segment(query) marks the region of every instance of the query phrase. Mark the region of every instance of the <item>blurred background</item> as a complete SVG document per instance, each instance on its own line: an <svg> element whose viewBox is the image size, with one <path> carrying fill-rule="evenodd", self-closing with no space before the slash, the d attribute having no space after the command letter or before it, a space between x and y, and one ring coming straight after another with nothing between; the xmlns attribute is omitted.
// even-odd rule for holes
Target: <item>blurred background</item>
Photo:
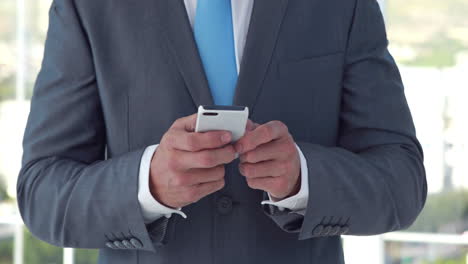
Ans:
<svg viewBox="0 0 468 264"><path fill-rule="evenodd" d="M399 64L406 89L406 93L413 115L419 138L425 150L425 163L429 188L429 195L425 209L414 225L408 231L370 237L343 237L347 264L468 264L468 48L468 0L384 0L379 2L386 20L390 50ZM97 250L77 250L56 248L33 238L24 226L19 216L15 200L16 178L19 170L22 150L21 141L29 108L33 85L41 63L48 23L48 10L52 0L0 0L0 264L12 263L17 264L49 264L96 263Z"/></svg>

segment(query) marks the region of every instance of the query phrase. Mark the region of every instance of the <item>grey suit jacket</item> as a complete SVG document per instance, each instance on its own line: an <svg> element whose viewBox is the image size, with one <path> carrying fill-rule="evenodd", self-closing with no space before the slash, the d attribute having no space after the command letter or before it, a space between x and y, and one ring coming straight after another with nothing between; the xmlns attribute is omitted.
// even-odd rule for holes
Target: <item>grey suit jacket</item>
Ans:
<svg viewBox="0 0 468 264"><path fill-rule="evenodd" d="M388 51L383 19L375 0L256 0L235 95L235 104L249 106L251 119L259 123L278 119L285 123L306 157L309 170L309 200L305 215L259 205L266 193L248 188L235 163L227 165L225 188L185 208L187 220L176 215L145 225L137 198L139 163L145 147L157 143L176 119L196 112L198 105L213 103L182 0L55 0L50 10L50 22L43 64L35 86L24 142L23 166L18 179L18 202L24 222L35 236L57 246L101 249L99 263L320 263L344 263L340 235L372 235L406 228L415 220L426 200L426 184L422 151L417 139L398 70Z"/></svg>

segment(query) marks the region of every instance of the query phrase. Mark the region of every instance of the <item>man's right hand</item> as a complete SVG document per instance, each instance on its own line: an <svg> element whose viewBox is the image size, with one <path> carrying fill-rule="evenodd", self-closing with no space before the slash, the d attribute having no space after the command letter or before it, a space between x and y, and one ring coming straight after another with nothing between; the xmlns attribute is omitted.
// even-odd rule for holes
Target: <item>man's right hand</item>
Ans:
<svg viewBox="0 0 468 264"><path fill-rule="evenodd" d="M224 179L225 171L224 165L233 161L236 157L236 152L234 147L230 144L232 135L229 131L212 131L201 133L194 132L197 117L197 113L193 115L176 120L170 128L164 135L152 158L150 170L150 191L155 199L166 206L174 208L180 208L193 203L210 194L223 188L225 183Z"/></svg>

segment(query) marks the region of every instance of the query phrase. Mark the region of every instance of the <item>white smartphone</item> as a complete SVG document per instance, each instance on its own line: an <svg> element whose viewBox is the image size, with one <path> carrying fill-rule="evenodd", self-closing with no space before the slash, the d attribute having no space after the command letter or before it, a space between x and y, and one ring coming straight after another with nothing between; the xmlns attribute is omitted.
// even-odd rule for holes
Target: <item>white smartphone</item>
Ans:
<svg viewBox="0 0 468 264"><path fill-rule="evenodd" d="M198 109L198 114L196 124L195 132L203 132L215 130L221 130L230 131L232 134L232 142L235 142L243 136L245 132L248 119L249 112L248 107L242 106L211 106L201 105Z"/></svg>

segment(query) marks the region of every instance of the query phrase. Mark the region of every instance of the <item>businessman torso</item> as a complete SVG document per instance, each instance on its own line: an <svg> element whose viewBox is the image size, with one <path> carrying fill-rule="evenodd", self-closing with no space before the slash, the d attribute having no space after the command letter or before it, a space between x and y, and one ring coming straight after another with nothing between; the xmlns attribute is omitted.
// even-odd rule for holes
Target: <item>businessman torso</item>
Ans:
<svg viewBox="0 0 468 264"><path fill-rule="evenodd" d="M387 192L372 200L381 187L381 180L356 179L356 183L340 180L351 156L344 156L341 163L339 150L336 161L344 169L337 171L333 185L327 186L324 171L334 168L314 168L315 144L328 149L339 146L355 151L368 148L366 144L382 145L398 143L411 145L411 151L417 152L417 143L396 67L386 51L386 37L377 4L372 0L343 1L339 0L255 0L233 104L249 106L250 119L260 123L276 120L284 121L295 141L306 150L309 165L310 198L306 217L290 219L281 213L272 221L260 204L266 193L248 188L244 178L239 174L237 160L227 166L225 188L185 208L187 219L174 215L161 226L148 227L149 235L145 233L136 197L136 181L128 181L128 189L106 190L114 191L129 215L120 214L114 222L104 218L90 219L94 214L103 215L111 209L93 207L93 203L107 197L81 190L82 197L93 197L82 204L85 220L75 227L97 236L78 239L73 230L49 240L60 245L101 247L99 263L343 263L340 235L348 230L356 234L376 233L397 229L407 225L393 220L394 207L384 206L380 217L365 214L365 206L371 213L389 197ZM107 151L107 158L131 164L147 146L159 143L163 135L177 118L193 114L201 104L209 105L213 102L184 5L183 0L95 1L78 1L60 0L54 2L51 11L58 26L53 27L38 87L53 87L52 79L59 83L67 78L68 91L78 96L63 100L57 88L46 101L55 105L48 110L35 99L32 110L49 111L47 120L32 116L27 130L24 163L63 152L63 156L89 164L99 159L104 145ZM147 250L117 250L105 248L104 241L131 236L140 238ZM57 122L60 109L71 112L57 131L41 138L32 137L43 127ZM119 169L137 175L133 166L103 165L103 174L119 173ZM81 39L61 39L56 44L53 37L72 27ZM74 10L76 26L67 27L67 13ZM385 100L380 97L388 94L389 111L379 108ZM400 210L413 213L420 204ZM72 59L59 61L53 56L63 56L67 54ZM38 231L38 236L48 241L47 233ZM97 182L89 188L99 190L101 182ZM361 196L363 187L371 189ZM357 187L348 193L347 186ZM389 133L376 134L388 128ZM147 245L151 238L155 247ZM116 181L127 181L119 176ZM35 96L41 98L41 89ZM350 167L350 173L359 168ZM355 222L351 213L356 211ZM94 89L77 89L86 86ZM106 221L108 226L99 229ZM368 224L372 217L375 224ZM120 207L116 202L112 209Z"/></svg>
<svg viewBox="0 0 468 264"><path fill-rule="evenodd" d="M88 29L97 72L101 72L99 83L104 110L116 121L108 125L108 132L119 131L119 135L111 139L108 146L109 155L115 155L157 143L175 119L194 113L200 104L213 104L186 12L182 1L142 1L130 4L109 2L98 3L85 12L84 27ZM336 144L339 118L342 71L347 36L353 11L351 6L335 7L347 3L317 1L256 1L240 70L234 105L248 105L251 110L251 119L261 123L278 119L285 123L296 140L319 143L323 145L332 146ZM189 263L195 259L206 260L208 256L215 263L262 263L267 262L282 263L288 261L292 263L341 263L342 257L340 240L337 236L298 242L296 234L289 234L278 228L262 211L260 203L263 199L262 192L249 189L235 162L227 166L226 186L223 190L183 210L189 217L186 221L175 215L174 223L177 227L167 234L171 241L157 255L140 252L140 262L145 263L160 259L162 263ZM116 250L108 250L104 255L112 256ZM336 224L340 219L334 219L331 224ZM347 219L341 219L343 226Z"/></svg>
<svg viewBox="0 0 468 264"><path fill-rule="evenodd" d="M199 104L212 104L210 93L198 55L182 1L140 1L136 3L103 1L92 4L81 12L83 23L89 37L103 104L108 115L119 116L108 130L121 131L109 147L109 154L116 154L128 151L125 142L134 148L146 146L150 143L156 143L177 117L193 113ZM276 119L286 122L296 138L331 145L336 141L343 63L347 37L353 12L352 3L346 8L347 2L299 1L265 3L258 1L253 11L249 35L246 44L234 104L250 106L253 117L260 122ZM121 129L127 126L130 132Z"/></svg>

